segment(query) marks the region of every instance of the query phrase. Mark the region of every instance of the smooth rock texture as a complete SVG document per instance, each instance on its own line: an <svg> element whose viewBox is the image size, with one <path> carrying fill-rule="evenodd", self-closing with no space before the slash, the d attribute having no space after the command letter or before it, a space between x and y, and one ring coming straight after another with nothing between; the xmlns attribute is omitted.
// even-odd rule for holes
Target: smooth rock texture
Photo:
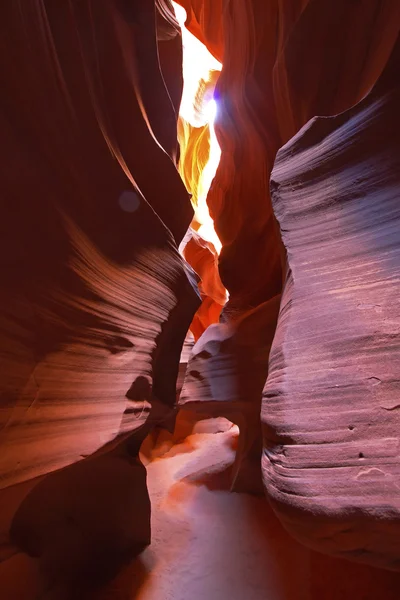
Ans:
<svg viewBox="0 0 400 600"><path fill-rule="evenodd" d="M43 479L27 496L15 514L11 527L11 541L30 556L38 559L40 571L47 577L50 589L66 588L73 598L77 588L83 588L94 580L112 576L123 561L141 552L150 542L150 501L146 485L146 470L139 460L131 459L122 447L111 453L82 461Z"/></svg>
<svg viewBox="0 0 400 600"><path fill-rule="evenodd" d="M225 340L236 338L235 323L280 294L283 286L287 265L286 250L279 227L270 200L269 179L277 151L311 118L317 115L328 116L350 109L365 97L384 71L399 35L400 25L400 4L395 0L365 0L354 2L338 0L271 2L233 0L223 6L222 19L215 3L215 24L220 23L222 72L217 83L215 96L218 106L215 128L223 155L206 201L223 247L218 261L221 280L229 293L229 301L221 314L222 328L209 328L197 344L187 378L187 391L181 401L200 406L216 398L229 398L229 402L215 404L215 414L225 414L225 405L241 400L235 370L247 373L243 380L251 381L258 368L251 358L258 342L254 341L252 349L238 368L236 351ZM274 424L275 415L285 414L278 394L272 405L274 412L269 416L271 399L266 403L263 412L264 422L271 423L266 430L267 455L270 434L274 440L277 428ZM212 49L207 39L209 23L206 16L214 8L212 3L204 0L202 7L204 18L199 33L195 22L192 31ZM310 261L319 257L319 244L324 251L329 241L322 232L314 247ZM393 568L389 561L365 550L366 559ZM203 347L216 341L212 356L199 360ZM262 343L263 348L270 348L275 331L272 327ZM349 167L355 189L360 183L356 165ZM390 509L375 513L370 512L371 523L378 523L381 514L389 515ZM185 8L195 14L197 1L185 1ZM372 219L367 209L367 214L355 214L361 228L364 219ZM285 306L290 307L290 280L286 287ZM299 350L298 360L315 366L316 356L308 363ZM305 325L301 311L296 314L299 329ZM310 377L309 386L312 391L319 381ZM328 369L330 359L322 354L323 365ZM399 167L393 162L386 165L388 172ZM388 352L388 363L396 358L394 351ZM376 161L372 141L370 145L371 160ZM363 252L360 247L354 259L354 265ZM304 540L310 525L304 520ZM281 374L283 387L286 381L286 369ZM328 542L317 547L330 551ZM396 387L392 387L392 394L396 405ZM371 386L373 395L381 388ZM303 165L307 173L313 166ZM320 210L320 229L324 217ZM291 390L296 391L294 376ZM362 477L376 477L372 472ZM311 299L306 308L312 311ZM319 419L316 407L312 414ZM201 376L190 376L190 370ZM354 356L349 348L346 356ZM281 343L279 331L276 344ZM186 27L192 27L190 17ZM360 551L357 559L364 560ZM380 278L373 284L379 287ZM357 315L368 314L357 310ZM348 551L347 557L356 556Z"/></svg>
<svg viewBox="0 0 400 600"><path fill-rule="evenodd" d="M1 556L8 556L17 547L43 557L48 575L64 569L67 578L100 555L118 557L136 544L137 551L150 542L149 519L150 512L143 466L135 462L143 439L155 424L173 425L180 354L187 330L200 302L195 275L176 250L192 220L193 212L188 194L177 170L177 109L182 89L180 28L161 9L152 2L29 0L3 3L0 9L0 76L2 87L0 106L0 132L2 143L0 246L0 503L5 509L0 532ZM123 459L112 455L125 439ZM126 515L135 517L127 525Z"/></svg>
<svg viewBox="0 0 400 600"><path fill-rule="evenodd" d="M159 102L159 98L150 87L149 99L154 106L153 110L160 123L160 131L167 130L169 138L163 149L168 150L175 163L179 157L179 145L177 140L176 131L180 103L182 98L183 84L182 62L183 58L181 31L175 15L171 0L155 0L156 18L156 32L159 68L175 114L173 119L170 108L167 102L162 111ZM144 81L149 80L144 73ZM164 89L161 94L165 94Z"/></svg>
<svg viewBox="0 0 400 600"><path fill-rule="evenodd" d="M3 3L0 9L0 134L3 148L0 190L0 587L14 600L25 570L39 564L49 600L60 600L59 590L69 586L73 600L78 582L100 568L105 576L124 559L140 552L150 542L150 509L143 458L158 476L151 491L157 508L194 491L189 485L214 485L254 492L262 490L261 472L262 432L260 418L262 391L268 373L271 344L275 337L262 410L264 442L263 477L269 498L286 528L302 541L318 550L399 571L399 382L399 89L399 62L394 62L369 97L363 101L386 67L400 30L399 0L184 0L188 26L224 66L199 83L199 98L217 99L216 131L223 155L207 201L223 246L220 256L194 232L186 254L197 275L177 252L189 226L202 229L192 215L201 198L201 178L210 155L211 126L198 118L195 124L177 118L183 86L181 33L170 0L28 0ZM201 596L270 594L267 564L257 565L257 585L252 585L255 560L269 536L249 537L247 560L241 545L247 523L257 528L265 501L249 504L259 518L245 520L236 496L229 524L215 527L230 532L212 547L213 521L199 520L193 537L201 536L200 554L215 559L199 561L214 578L191 589ZM170 477L162 456L178 457L182 449L173 445L186 429L224 431L227 448L221 461L215 439L203 465L197 462ZM185 552L182 581L192 578L194 559L182 544L189 520L175 520L175 548L168 529L157 526L154 541L166 540L165 588L154 586L156 597L176 597L176 579L168 579L176 555ZM189 359L179 361L189 326L198 340ZM217 575L236 562L247 568L233 570L227 587ZM223 477L208 478L214 460L227 471ZM240 426L239 440L227 420L203 421L222 415ZM278 155L270 194L269 181L278 148L292 139ZM399 596L392 586L381 585L377 592ZM236 544L232 562L222 548ZM320 115L298 135L299 128L316 115ZM300 551L291 566L304 565ZM318 579L317 600L326 585ZM156 484L173 485L170 494ZM16 587L6 587L10 572ZM230 300L221 312L227 288ZM187 444L196 453L196 437ZM189 364L182 390L184 364Z"/></svg>
<svg viewBox="0 0 400 600"><path fill-rule="evenodd" d="M362 0L354 2L347 0L289 0L284 2L257 0L234 0L224 5L221 23L223 35L223 69L216 87L218 111L215 127L222 153L220 163L207 200L217 233L223 245L219 261L221 278L230 295L228 307L233 313L244 313L281 292L282 284L282 266L285 273L284 255L270 200L269 179L277 151L311 118L317 115L332 115L349 108L364 97L382 73L399 33L400 23L400 5L397 0ZM203 1L203 11L213 10L216 24L220 18L218 3ZM207 41L207 19L202 32ZM192 0L193 12L198 0Z"/></svg>
<svg viewBox="0 0 400 600"><path fill-rule="evenodd" d="M324 555L306 548L286 532L264 498L229 492L229 472L233 462L237 433L233 428L224 433L192 435L147 466L147 479L152 508L152 544L136 560L128 562L111 582L102 589L86 595L76 593L71 597L40 594L43 585L37 571L37 560L19 553L0 565L1 591L5 599L20 600L50 600L170 600L224 600L315 600L398 600L400 587L400 574L377 569Z"/></svg>
<svg viewBox="0 0 400 600"><path fill-rule="evenodd" d="M155 139L154 134L172 152L172 142L176 137L176 116L160 70L157 54L154 6L145 10L144 3L122 4L112 0L61 3L28 0L21 11L10 2L1 9L1 52L5 57L11 48L18 48L11 66L3 60L1 70L4 92L0 124L3 142L7 148L0 181L2 190L0 328L1 376L1 487L63 467L95 451L119 435L128 433L143 424L154 396L169 410L174 406L180 351L190 322L199 304L194 278L176 251L193 215L188 196L171 159ZM174 136L164 130L157 111L163 112L167 129L171 117L175 123ZM135 65L146 70L146 84L134 75ZM146 85L159 90L157 107Z"/></svg>
<svg viewBox="0 0 400 600"><path fill-rule="evenodd" d="M279 295L272 300L265 303L232 325L223 323L211 325L195 344L189 360L185 379L179 401L179 406L184 410L195 411L208 416L224 416L239 426L240 434L236 460L232 475L232 490L261 493L260 459L262 446L260 422L261 394L268 370L268 360L270 348L267 341L272 339L275 330L280 301Z"/></svg>
<svg viewBox="0 0 400 600"><path fill-rule="evenodd" d="M331 118L315 118L279 151L271 179L273 203L287 253L288 271L276 333L271 353L268 379L263 398L262 416L264 437L263 476L268 496L285 527L300 540L318 550L393 569L400 569L400 445L399 440L400 344L400 123L399 50L398 46L387 69L371 94L353 109Z"/></svg>
<svg viewBox="0 0 400 600"><path fill-rule="evenodd" d="M224 433L209 435L191 435L182 444L175 446L160 459L154 461L147 467L149 492L152 503L152 521L153 543L137 560L124 568L121 574L101 593L92 600L160 600L164 599L179 600L365 600L398 600L400 588L400 574L381 570L320 554L307 548L288 535L264 498L243 494L229 494L230 478L237 433L232 429Z"/></svg>
<svg viewBox="0 0 400 600"><path fill-rule="evenodd" d="M194 336L195 340L198 340L210 324L218 323L221 312L226 302L226 291L220 279L218 269L218 255L212 243L205 240L193 230L190 228L181 245L180 249L184 257L198 275L200 279L198 286L202 300L202 304L197 311L191 324L190 329Z"/></svg>
<svg viewBox="0 0 400 600"><path fill-rule="evenodd" d="M270 201L269 180L277 150L293 136L314 115L332 115L349 108L364 97L374 84L384 68L399 33L400 23L400 5L397 0L362 0L350 3L346 0L289 0L285 2L256 0L234 0L222 5L214 0L180 0L188 14L186 25L223 63L223 70L217 83L215 96L218 106L215 128L222 153L221 160L207 199L217 233L223 245L219 263L221 279L230 296L226 313L243 314L281 292L286 267L284 251Z"/></svg>
<svg viewBox="0 0 400 600"><path fill-rule="evenodd" d="M187 15L187 19L185 25L209 50L213 54L217 60L222 61L224 48L223 37L223 16L226 6L223 0L177 0L177 3L185 8Z"/></svg>

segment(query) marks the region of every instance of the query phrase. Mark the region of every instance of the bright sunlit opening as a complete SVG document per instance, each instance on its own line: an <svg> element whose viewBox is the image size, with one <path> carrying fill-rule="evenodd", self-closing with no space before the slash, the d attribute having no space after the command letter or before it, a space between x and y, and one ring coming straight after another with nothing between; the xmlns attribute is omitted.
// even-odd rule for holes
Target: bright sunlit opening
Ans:
<svg viewBox="0 0 400 600"><path fill-rule="evenodd" d="M204 109L204 114L206 118L208 123L213 125L217 114L217 105L216 101L213 99L207 103Z"/></svg>
<svg viewBox="0 0 400 600"><path fill-rule="evenodd" d="M180 117L191 126L197 128L208 126L210 147L208 160L202 171L198 181L188 182L193 197L192 201L195 213L194 221L199 224L198 233L206 240L212 243L219 254L221 248L221 243L215 231L213 221L210 216L207 204L207 195L219 164L221 153L219 145L215 134L214 125L218 109L216 101L210 96L216 80L216 72L221 72L222 64L214 58L203 44L185 28L186 10L173 1L176 17L182 29L183 57L183 70L184 86L180 110ZM181 145L181 156L186 160L197 161L197 156L185 156L185 149ZM181 164L180 168L181 174L185 165Z"/></svg>

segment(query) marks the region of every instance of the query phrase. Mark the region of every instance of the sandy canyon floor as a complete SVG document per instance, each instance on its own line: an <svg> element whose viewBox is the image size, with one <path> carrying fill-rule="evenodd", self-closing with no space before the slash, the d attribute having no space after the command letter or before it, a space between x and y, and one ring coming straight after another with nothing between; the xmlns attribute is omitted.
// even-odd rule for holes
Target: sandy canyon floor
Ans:
<svg viewBox="0 0 400 600"><path fill-rule="evenodd" d="M73 600L400 600L400 574L379 570L322 555L307 549L287 534L264 498L229 492L229 471L234 459L238 433L237 427L223 424L213 429L218 433L193 433L181 443L173 445L167 436L164 443L159 441L144 458L147 463L148 483L152 505L152 543L138 558L127 564L109 584L100 591ZM49 600L49 596L40 592L41 584L35 560L19 553L3 564L3 588L0 592L0 600ZM51 600L66 600L57 597L51 596Z"/></svg>
<svg viewBox="0 0 400 600"><path fill-rule="evenodd" d="M400 574L376 570L369 567L331 558L309 550L295 541L282 527L264 498L229 492L229 468L233 461L238 432L236 426L227 431L213 434L207 433L190 435L183 443L173 446L164 454L147 465L149 489L152 503L152 544L137 560L122 570L103 592L95 596L96 600L342 600L400 600Z"/></svg>

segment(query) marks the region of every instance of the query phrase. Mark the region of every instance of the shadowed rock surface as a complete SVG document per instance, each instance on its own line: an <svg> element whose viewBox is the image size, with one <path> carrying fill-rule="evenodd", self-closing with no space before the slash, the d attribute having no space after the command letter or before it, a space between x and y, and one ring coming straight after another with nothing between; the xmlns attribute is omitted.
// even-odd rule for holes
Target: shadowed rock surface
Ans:
<svg viewBox="0 0 400 600"><path fill-rule="evenodd" d="M23 3L6 3L0 8L1 90L0 131L4 150L1 171L0 304L0 485L7 500L9 486L21 483L2 521L1 540L5 556L12 551L8 537L13 514L29 492L14 522L11 543L54 563L54 571L64 563L67 577L81 561L93 562L94 556L120 554L134 547L141 548L150 542L149 510L144 468L132 463L149 429L174 414L180 351L191 321L200 303L195 276L176 250L194 214L174 161L181 66L181 46L170 41L164 40L163 60L178 91L170 95L161 72L157 46L155 5L145 2L124 3L112 0L60 2L29 0ZM135 432L119 458L112 458L111 448ZM138 523L124 524L128 512L133 512ZM45 480L33 479L68 466ZM83 460L101 450L101 457ZM86 540L78 553L79 539Z"/></svg>

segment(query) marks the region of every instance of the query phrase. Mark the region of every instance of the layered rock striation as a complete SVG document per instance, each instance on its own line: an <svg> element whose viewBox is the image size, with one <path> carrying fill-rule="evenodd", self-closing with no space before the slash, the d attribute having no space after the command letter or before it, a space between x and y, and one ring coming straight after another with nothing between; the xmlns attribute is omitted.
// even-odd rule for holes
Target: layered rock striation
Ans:
<svg viewBox="0 0 400 600"><path fill-rule="evenodd" d="M150 540L150 511L143 468L137 461L139 446L151 426L173 417L180 352L191 320L200 303L195 276L176 250L194 215L189 197L177 170L177 110L182 89L182 51L178 24L159 10L156 28L156 4L145 2L122 3L115 0L58 2L32 0L22 3L4 3L0 10L0 76L3 90L0 106L0 128L3 150L1 175L0 296L0 486L6 507L1 522L1 543L7 545L14 512L29 491L12 527L11 542L38 557L51 573L55 562L85 561L96 546L111 554L144 547ZM120 515L106 524L104 517L122 510ZM111 447L125 439L124 445L110 454ZM57 544L66 535L65 554ZM116 487L111 496L104 479ZM8 492L16 483L21 484L14 495ZM36 478L58 471L43 481ZM89 547L78 549L83 538ZM91 503L98 507L89 517Z"/></svg>
<svg viewBox="0 0 400 600"><path fill-rule="evenodd" d="M264 438L263 475L267 493L283 523L294 535L316 549L399 570L400 484L399 408L400 324L399 284L400 262L400 184L399 53L397 49L387 70L371 94L354 108L334 117L312 119L278 154L271 180L273 204L287 252L288 269L277 328L271 353L268 380L264 391L262 414Z"/></svg>

